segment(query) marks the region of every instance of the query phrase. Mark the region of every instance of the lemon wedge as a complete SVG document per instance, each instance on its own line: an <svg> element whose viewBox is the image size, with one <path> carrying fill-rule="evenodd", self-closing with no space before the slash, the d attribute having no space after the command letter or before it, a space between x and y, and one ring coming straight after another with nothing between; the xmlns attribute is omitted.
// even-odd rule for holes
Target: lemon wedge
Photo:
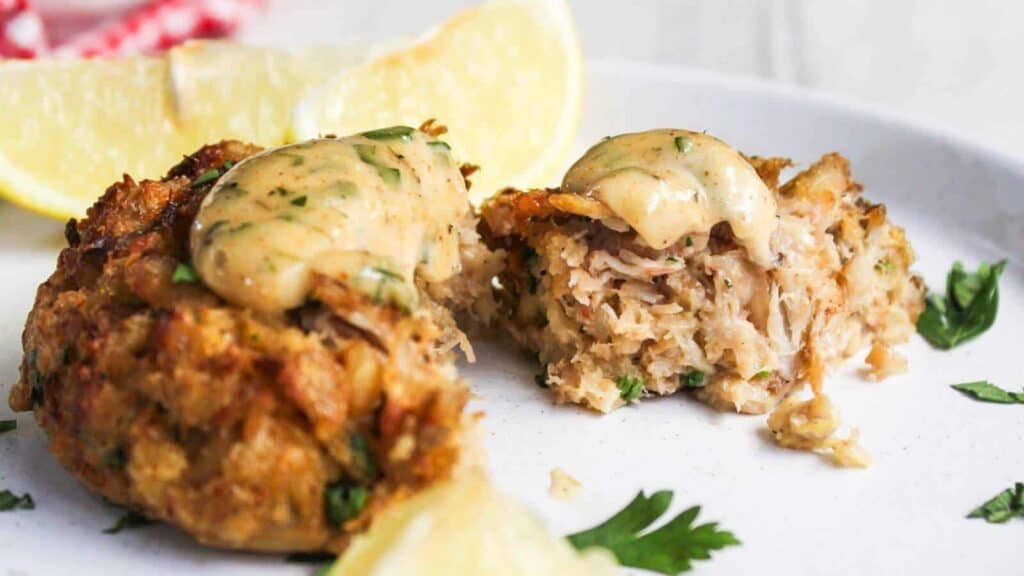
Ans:
<svg viewBox="0 0 1024 576"><path fill-rule="evenodd" d="M446 139L460 161L481 165L481 171L473 176L472 198L477 202L505 186L530 187L550 184L564 165L574 137L581 107L583 85L580 49L571 14L565 0L494 0L458 14L415 44L383 55L338 75L303 98L295 112L294 139L306 139L327 133L346 134L395 124L416 125L431 117L449 128Z"/></svg>
<svg viewBox="0 0 1024 576"><path fill-rule="evenodd" d="M401 576L413 574L421 576L522 576L609 576L617 574L616 563L609 553L594 548L578 554L564 539L552 536L518 503L497 493L481 472L467 472L463 477L436 486L390 508L377 517L368 532L355 538L349 548L328 572L329 576Z"/></svg>
<svg viewBox="0 0 1024 576"><path fill-rule="evenodd" d="M106 187L126 173L141 178L159 178L183 156L204 144L232 137L267 145L282 143L300 93L312 84L322 82L359 56L348 49L293 52L208 42L186 45L158 58L132 58L116 60L56 61L0 61L0 196L29 209L57 218L80 217Z"/></svg>

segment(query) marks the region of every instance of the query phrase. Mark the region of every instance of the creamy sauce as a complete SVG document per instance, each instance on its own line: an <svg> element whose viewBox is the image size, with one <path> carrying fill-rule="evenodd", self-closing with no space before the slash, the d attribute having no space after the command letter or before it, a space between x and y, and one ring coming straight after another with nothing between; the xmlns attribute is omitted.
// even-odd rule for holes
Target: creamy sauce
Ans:
<svg viewBox="0 0 1024 576"><path fill-rule="evenodd" d="M337 278L382 302L390 302L409 310L416 305L417 293L413 280L415 274L429 281L444 280L460 270L456 222L470 209L465 184L446 144L408 127L394 127L339 139L319 139L268 150L241 161L222 176L204 200L190 233L192 263L205 284L220 296L232 302L272 314L300 305L307 298L314 272Z"/></svg>
<svg viewBox="0 0 1024 576"><path fill-rule="evenodd" d="M717 223L728 222L735 236L754 262L768 268L774 262L769 240L776 226L776 206L774 197L753 168L737 151L713 137L691 131L666 129L621 135L607 139L594 146L569 169L562 183L563 192L594 197L632 227L644 242L656 249L666 248L688 234L708 232Z"/></svg>

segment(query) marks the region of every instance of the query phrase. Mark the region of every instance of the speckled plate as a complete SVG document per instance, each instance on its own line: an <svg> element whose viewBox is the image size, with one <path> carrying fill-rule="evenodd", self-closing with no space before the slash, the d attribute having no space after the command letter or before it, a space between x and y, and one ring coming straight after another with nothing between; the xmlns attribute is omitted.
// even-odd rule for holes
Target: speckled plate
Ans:
<svg viewBox="0 0 1024 576"><path fill-rule="evenodd" d="M916 267L932 285L940 285L951 263L1010 258L1001 283L1002 302L997 324L982 337L951 352L935 352L917 337L907 347L910 373L875 384L859 377L857 360L829 379L826 386L846 422L858 427L876 464L865 472L833 468L813 455L777 449L764 434L764 418L717 413L682 396L646 401L602 417L575 408L554 406L532 380L537 367L517 352L493 342L478 342L479 362L463 369L478 396L473 408L485 411L484 432L492 474L503 489L525 501L558 533L583 528L622 506L638 490L673 489L677 507L701 503L705 518L718 520L744 542L696 566L697 573L739 575L757 572L792 575L867 574L1019 574L1024 520L998 526L964 518L973 507L1024 477L1024 407L976 403L948 388L953 383L986 378L1012 390L1024 386L1021 343L1024 338L1024 163L971 144L949 134L912 125L898 119L779 86L630 63L592 62L589 67L588 95L578 149L607 134L659 127L703 128L751 154L788 156L805 165L832 149L847 155L869 198L888 204L893 221L904 226L920 258ZM101 532L119 513L70 479L46 452L46 440L28 415L18 415L19 430L0 436L0 487L33 493L36 510L0 514L0 563L4 574L308 574L309 567L284 563L281 557L206 550L169 527L151 527L108 536ZM36 287L53 269L63 227L4 205L0 207L0 281L5 299L0 311L0 392L5 397L21 356L20 333ZM557 465L584 484L578 499L563 503L547 496L548 472Z"/></svg>

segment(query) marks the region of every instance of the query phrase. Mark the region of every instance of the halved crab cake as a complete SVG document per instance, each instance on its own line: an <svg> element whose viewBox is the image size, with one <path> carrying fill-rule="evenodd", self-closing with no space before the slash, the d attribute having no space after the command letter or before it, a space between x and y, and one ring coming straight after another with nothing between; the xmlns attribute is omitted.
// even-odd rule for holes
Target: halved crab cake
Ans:
<svg viewBox="0 0 1024 576"><path fill-rule="evenodd" d="M499 294L510 330L524 347L536 353L545 367L544 382L561 402L579 403L604 413L646 394L663 395L687 388L716 408L761 414L773 408L795 385L807 381L819 392L825 370L871 344L879 376L897 361L887 347L910 338L923 301L923 283L908 271L914 256L901 228L889 223L884 207L864 200L844 158L830 153L780 187L777 179L789 160L747 158L711 136L682 130L658 130L609 138L594 146L569 170L560 188L527 191L507 190L483 205L481 231L490 246L507 250Z"/></svg>
<svg viewBox="0 0 1024 576"><path fill-rule="evenodd" d="M421 132L399 127L341 139L324 139L266 151L234 141L207 146L175 166L161 182L124 180L110 187L82 222L69 221L56 272L40 287L24 331L21 377L9 396L14 410L33 410L61 464L103 497L184 529L206 544L233 548L286 551L339 550L385 506L448 476L459 458L467 390L454 371L452 343L463 339L448 307L488 313L489 278L496 260L478 241L461 174L442 143ZM435 203L435 213L416 212L427 202ZM385 234L401 236L405 243L387 242ZM394 230L396 218L407 228Z"/></svg>

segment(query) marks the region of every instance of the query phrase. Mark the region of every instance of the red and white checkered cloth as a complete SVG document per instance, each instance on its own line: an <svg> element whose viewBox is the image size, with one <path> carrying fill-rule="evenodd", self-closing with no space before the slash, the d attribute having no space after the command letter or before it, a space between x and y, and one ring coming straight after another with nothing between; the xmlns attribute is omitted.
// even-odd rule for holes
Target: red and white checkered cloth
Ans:
<svg viewBox="0 0 1024 576"><path fill-rule="evenodd" d="M244 20L263 7L265 0L152 0L135 9L129 11L116 20L82 32L55 46L50 46L47 41L45 17L33 8L28 0L0 0L0 58L30 58L42 56L67 57L86 57L113 56L160 51L188 39L230 36Z"/></svg>

